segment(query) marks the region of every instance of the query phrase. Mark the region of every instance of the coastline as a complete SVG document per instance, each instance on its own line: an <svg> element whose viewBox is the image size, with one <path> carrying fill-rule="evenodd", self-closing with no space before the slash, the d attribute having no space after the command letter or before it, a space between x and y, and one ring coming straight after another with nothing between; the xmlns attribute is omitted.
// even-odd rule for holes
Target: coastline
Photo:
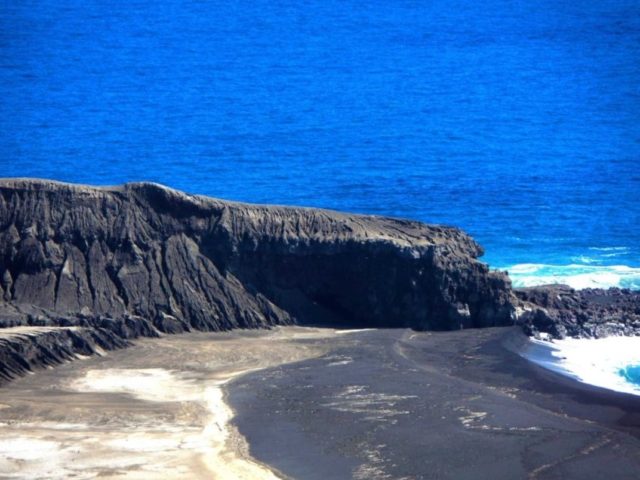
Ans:
<svg viewBox="0 0 640 480"><path fill-rule="evenodd" d="M122 9L105 2L44 2L6 4L0 84L5 105L0 180L0 480L574 480L640 480L640 64L640 1L600 2L301 2L133 2Z"/></svg>
<svg viewBox="0 0 640 480"><path fill-rule="evenodd" d="M225 384L247 373L257 371L266 367L256 367L239 370L230 370L217 373L214 379L210 379L202 386L195 387L183 378L163 369L130 369L126 370L114 369L99 372L105 376L95 375L89 379L85 377L72 384L78 391L111 393L122 391L141 400L151 402L195 402L205 406L207 414L199 433L181 438L181 442L188 444L192 451L198 452L209 474L220 480L237 479L276 480L281 479L272 470L251 458L248 452L248 445L244 439L230 423L235 413L226 401L224 390ZM127 478L145 477L149 472L142 474L126 474ZM123 388L123 380L128 378L128 385ZM145 438L138 438L137 442L144 443ZM163 438L163 444L170 440ZM164 474L164 478L174 478ZM97 372L91 369L88 374ZM175 478L182 478L179 474Z"/></svg>
<svg viewBox="0 0 640 480"><path fill-rule="evenodd" d="M511 351L505 344L516 345L526 337L516 329L499 328L470 331L446 332L419 332L396 330L376 330L355 334L324 356L245 375L228 385L229 397L237 416L232 421L250 444L252 456L291 477L309 480L328 478L449 478L453 479L494 478L573 478L598 479L606 475L617 478L632 478L640 467L640 398L580 384L547 371ZM481 456L477 445L483 445Z"/></svg>
<svg viewBox="0 0 640 480"><path fill-rule="evenodd" d="M549 341L530 338L520 351L519 354L528 360L542 367L580 383L613 391L640 396L640 385L635 385L627 381L619 374L619 370L631 365L640 365L640 337L611 336L597 339L579 339L571 338Z"/></svg>
<svg viewBox="0 0 640 480"><path fill-rule="evenodd" d="M0 279L0 327L25 330L28 334L13 335L9 330L0 343L0 384L38 368L47 367L80 356L126 347L135 339L189 331L222 331L241 328L266 328L277 325L330 324L344 327L411 328L422 331L434 331L521 325L528 334L547 333L559 339L565 336L601 336L640 332L640 293L617 289L578 291L559 285L513 290L508 273L494 270L480 260L485 251L473 238L458 228L395 218L353 214L319 209L253 205L191 195L153 183L128 183L119 187L99 188L34 179L0 179L0 216L4 225L0 243L4 258ZM126 222L118 212L127 212ZM49 329L29 331L35 326Z"/></svg>
<svg viewBox="0 0 640 480"><path fill-rule="evenodd" d="M272 330L174 335L138 341L136 347L108 353L105 357L90 357L23 377L4 387L0 415L0 471L10 478L108 478L112 479L233 478L450 478L505 477L555 478L559 471L594 479L604 473L591 465L613 456L617 463L606 471L621 478L640 467L640 398L585 386L543 369L505 348L505 343L517 344L527 338L515 327L449 332L419 332L403 329L336 330L324 328L280 327ZM483 456L477 456L478 444L484 445Z"/></svg>

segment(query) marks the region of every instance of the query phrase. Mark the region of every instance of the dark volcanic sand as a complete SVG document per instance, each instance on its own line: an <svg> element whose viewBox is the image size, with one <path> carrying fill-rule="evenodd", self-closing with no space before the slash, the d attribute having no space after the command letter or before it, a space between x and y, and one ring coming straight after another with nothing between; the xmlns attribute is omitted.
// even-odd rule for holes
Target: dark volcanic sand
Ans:
<svg viewBox="0 0 640 480"><path fill-rule="evenodd" d="M504 344L523 340L516 330L507 328L438 333L420 333L404 330L380 330L353 332L328 339L309 339L310 343L328 345L331 350L323 357L264 370L238 378L228 388L229 400L237 414L234 421L249 442L252 456L277 469L284 475L299 479L358 478L516 479L523 478L636 479L640 477L640 398L577 385L539 368L506 349Z"/></svg>

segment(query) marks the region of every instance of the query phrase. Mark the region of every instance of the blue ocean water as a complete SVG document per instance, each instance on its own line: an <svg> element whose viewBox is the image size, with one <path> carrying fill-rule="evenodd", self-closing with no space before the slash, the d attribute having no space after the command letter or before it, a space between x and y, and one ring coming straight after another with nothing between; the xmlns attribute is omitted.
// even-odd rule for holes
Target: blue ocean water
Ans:
<svg viewBox="0 0 640 480"><path fill-rule="evenodd" d="M8 0L0 2L0 176L31 176L94 184L110 184L147 179L191 192L244 201L304 205L406 217L464 227L486 248L485 260L495 267L508 268L519 285L561 279L579 286L608 285L640 286L640 3L636 0L409 1L257 0L250 2L186 1Z"/></svg>
<svg viewBox="0 0 640 480"><path fill-rule="evenodd" d="M626 367L619 370L619 374L627 381L639 387L640 387L640 365L630 365Z"/></svg>

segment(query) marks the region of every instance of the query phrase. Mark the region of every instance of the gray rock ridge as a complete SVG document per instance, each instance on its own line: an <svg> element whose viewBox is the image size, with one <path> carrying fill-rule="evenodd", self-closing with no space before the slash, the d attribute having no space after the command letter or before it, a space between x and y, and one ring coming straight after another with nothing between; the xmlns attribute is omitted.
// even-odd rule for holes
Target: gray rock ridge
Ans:
<svg viewBox="0 0 640 480"><path fill-rule="evenodd" d="M30 179L0 179L0 294L7 303L38 307L60 315L119 318L127 315L148 320L160 332L253 328L330 319L343 325L393 326L440 330L512 324L513 309L507 274L491 271L478 258L483 252L480 246L460 229L386 217L349 214L319 209L253 205L190 195L152 183L133 183L115 187L93 187Z"/></svg>
<svg viewBox="0 0 640 480"><path fill-rule="evenodd" d="M0 383L31 370L102 351L125 347L135 338L197 330L214 331L238 328L266 328L277 325L329 322L339 326L359 325L441 330L512 324L513 308L508 277L478 261L483 249L460 229L391 218L350 214L318 209L254 205L190 195L152 183L135 183L112 187L93 187L30 179L0 179L0 328Z"/></svg>
<svg viewBox="0 0 640 480"><path fill-rule="evenodd" d="M561 339L568 336L578 338L598 338L610 336L624 336L640 335L640 292L617 288L576 290L566 285L546 285L532 288L519 288L514 290L516 309L518 320L526 334L540 338L542 333Z"/></svg>
<svg viewBox="0 0 640 480"><path fill-rule="evenodd" d="M10 327L0 330L0 386L37 368L51 367L80 357L101 354L105 351L112 350L129 346L129 342L107 328L77 327L24 327Z"/></svg>

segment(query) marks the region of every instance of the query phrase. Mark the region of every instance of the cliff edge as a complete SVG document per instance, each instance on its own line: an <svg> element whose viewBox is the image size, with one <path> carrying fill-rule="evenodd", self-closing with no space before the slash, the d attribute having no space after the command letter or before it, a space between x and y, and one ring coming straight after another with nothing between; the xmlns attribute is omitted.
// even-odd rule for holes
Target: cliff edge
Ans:
<svg viewBox="0 0 640 480"><path fill-rule="evenodd" d="M282 324L315 322L328 319L345 325L400 326L422 329L446 329L501 325L512 323L508 276L490 270L476 258L483 253L478 244L459 229L375 216L350 215L326 210L242 204L189 195L150 182L98 188L38 180L10 179L0 181L0 297L31 318L64 316L68 318L141 318L161 332L259 327Z"/></svg>

